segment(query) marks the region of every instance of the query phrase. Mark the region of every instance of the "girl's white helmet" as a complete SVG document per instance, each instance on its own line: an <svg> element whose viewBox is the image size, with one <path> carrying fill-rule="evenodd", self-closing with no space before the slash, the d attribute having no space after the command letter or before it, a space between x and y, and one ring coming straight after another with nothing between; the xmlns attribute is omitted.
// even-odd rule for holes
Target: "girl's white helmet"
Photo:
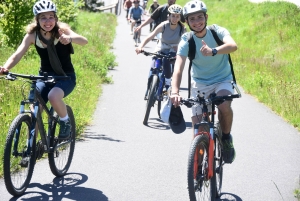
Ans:
<svg viewBox="0 0 300 201"><path fill-rule="evenodd" d="M207 8L204 2L197 0L193 0L186 3L186 4L183 8L183 14L184 18L186 18L190 15L195 13L200 12L206 13L207 12Z"/></svg>
<svg viewBox="0 0 300 201"><path fill-rule="evenodd" d="M182 12L182 7L180 5L175 4L171 5L168 9L169 13L174 14L181 14Z"/></svg>
<svg viewBox="0 0 300 201"><path fill-rule="evenodd" d="M33 12L35 16L41 13L48 12L52 11L56 13L57 12L55 4L52 1L48 0L40 0L36 2L33 7Z"/></svg>

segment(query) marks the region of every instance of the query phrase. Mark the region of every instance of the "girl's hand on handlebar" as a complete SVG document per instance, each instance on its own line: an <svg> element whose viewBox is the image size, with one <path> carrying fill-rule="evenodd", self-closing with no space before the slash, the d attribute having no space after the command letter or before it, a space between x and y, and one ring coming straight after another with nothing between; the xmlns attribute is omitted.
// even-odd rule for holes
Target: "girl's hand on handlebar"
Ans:
<svg viewBox="0 0 300 201"><path fill-rule="evenodd" d="M178 93L171 93L170 99L171 99L172 104L176 107L180 106L180 102L182 98Z"/></svg>
<svg viewBox="0 0 300 201"><path fill-rule="evenodd" d="M139 54L144 50L140 47L137 47L135 50L137 54Z"/></svg>
<svg viewBox="0 0 300 201"><path fill-rule="evenodd" d="M9 72L9 70L0 66L0 75L3 75L4 72Z"/></svg>

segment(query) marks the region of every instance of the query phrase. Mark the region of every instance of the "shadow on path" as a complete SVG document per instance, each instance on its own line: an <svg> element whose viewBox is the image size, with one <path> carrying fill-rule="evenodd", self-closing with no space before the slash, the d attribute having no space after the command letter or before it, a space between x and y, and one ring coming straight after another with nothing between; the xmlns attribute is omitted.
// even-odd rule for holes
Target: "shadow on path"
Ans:
<svg viewBox="0 0 300 201"><path fill-rule="evenodd" d="M102 191L90 188L80 187L79 185L84 183L89 179L86 175L78 173L69 173L62 177L58 177L54 178L52 183L48 184L41 185L40 183L31 183L26 193L20 197L15 197L10 199L10 201L14 201L19 200L25 201L27 200L34 201L49 200L60 201L64 199L73 200L83 200L104 201L108 201L108 198L104 195ZM34 189L32 188L39 188L38 191L43 191L45 192L29 191Z"/></svg>
<svg viewBox="0 0 300 201"><path fill-rule="evenodd" d="M243 201L241 200L243 199L238 196L234 194L228 193L221 193L221 197L218 199L215 200L218 201Z"/></svg>
<svg viewBox="0 0 300 201"><path fill-rule="evenodd" d="M108 137L104 134L98 134L94 132L89 132L85 131L81 136L81 141L84 141L84 139L89 139L104 140L118 142L123 142L125 141L115 139Z"/></svg>

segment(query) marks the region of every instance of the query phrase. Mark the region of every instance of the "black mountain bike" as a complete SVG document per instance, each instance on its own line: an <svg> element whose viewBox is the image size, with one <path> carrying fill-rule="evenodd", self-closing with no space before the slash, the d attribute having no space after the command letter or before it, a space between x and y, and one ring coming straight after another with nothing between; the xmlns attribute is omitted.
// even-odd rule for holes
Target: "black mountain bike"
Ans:
<svg viewBox="0 0 300 201"><path fill-rule="evenodd" d="M189 196L191 201L213 201L221 196L221 192L223 175L223 165L225 164L223 160L223 147L221 139L222 139L222 132L219 121L215 121L215 110L218 105L227 100L231 100L234 98L240 98L241 94L238 88L234 82L231 83L238 93L236 94L225 96L218 96L214 93L210 95L208 99L203 98L204 94L198 94L196 99L191 99L181 100L181 102L188 107L192 107L194 105L202 105L202 118L200 123L194 125L194 132L195 134L189 152L187 177L188 179L188 186ZM212 105L212 111L209 115L208 109L208 105Z"/></svg>
<svg viewBox="0 0 300 201"><path fill-rule="evenodd" d="M147 100L145 116L144 117L143 124L146 125L148 124L148 121L150 113L152 107L154 107L156 100L157 102L157 110L159 118L160 118L160 111L162 102L164 95L163 89L165 84L164 70L163 67L162 63L162 59L165 58L170 59L168 60L173 61L177 58L175 57L170 57L170 56L158 53L152 53L144 51L143 50L144 55L148 56L152 55L156 57L158 61L156 61L156 64L154 69L152 69L152 74L148 80L148 84L147 89L145 96L145 100Z"/></svg>
<svg viewBox="0 0 300 201"><path fill-rule="evenodd" d="M54 175L60 177L66 175L71 163L75 146L75 132L76 128L75 119L71 107L67 105L67 112L70 119L71 127L71 137L67 140L58 140L59 128L59 117L52 107L48 108L46 104L43 100L37 88L33 87L34 93L34 100L29 100L24 92L25 85L23 85L22 92L24 98L21 102L20 107L20 111L11 124L9 129L4 147L4 156L3 160L4 178L5 184L8 192L14 196L20 196L25 192L30 182L33 172L36 160L42 158L44 153L48 153L49 166ZM5 77L5 79L12 81L16 80L19 76L26 83L34 87L37 80L47 83L54 83L59 80L63 80L70 79L70 77L58 76L48 76L46 72L43 76L38 76L17 74L9 72ZM42 110L47 114L42 117ZM37 139L39 130L40 134L40 139ZM24 107L28 105L28 109Z"/></svg>

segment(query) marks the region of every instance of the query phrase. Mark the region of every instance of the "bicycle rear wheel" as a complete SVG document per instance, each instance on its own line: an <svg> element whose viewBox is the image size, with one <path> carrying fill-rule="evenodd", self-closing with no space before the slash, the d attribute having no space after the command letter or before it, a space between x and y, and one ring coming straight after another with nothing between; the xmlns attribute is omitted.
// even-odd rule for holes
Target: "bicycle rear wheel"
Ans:
<svg viewBox="0 0 300 201"><path fill-rule="evenodd" d="M207 180L208 170L208 150L209 140L208 136L204 135L199 135L194 138L191 146L189 154L188 163L188 186L189 196L191 201L213 201L215 197L213 191L215 188L211 179Z"/></svg>
<svg viewBox="0 0 300 201"><path fill-rule="evenodd" d="M148 98L146 106L146 110L143 123L145 125L149 124L148 123L149 116L151 109L152 106L153 108L156 99L155 95L157 90L158 81L158 77L157 75L153 75L150 82L150 88L148 89L149 93L148 94Z"/></svg>
<svg viewBox="0 0 300 201"><path fill-rule="evenodd" d="M31 117L27 114L19 114L13 121L9 129L5 144L4 151L3 166L4 176L4 180L7 190L11 195L15 196L19 196L23 194L26 190L30 182L33 172L35 163L36 139L35 135L32 140L32 145L31 150L27 154L27 142L30 135L31 129Z"/></svg>
<svg viewBox="0 0 300 201"><path fill-rule="evenodd" d="M49 164L51 171L55 176L59 177L64 176L67 172L71 164L75 147L76 127L76 125L74 115L72 110L70 106L67 105L67 112L70 120L71 126L71 136L69 140L64 141L60 141L54 136L58 136L59 132L59 126L58 122L59 118L57 114L55 112L54 116L57 120L57 121L53 121L50 126L52 126L50 136L51 134L50 141L50 147L54 148L53 149L48 155Z"/></svg>
<svg viewBox="0 0 300 201"><path fill-rule="evenodd" d="M222 132L219 121L215 125L215 130L214 128L215 136L216 136L215 139L215 167L216 167L214 176L216 181L216 196L218 199L221 195L222 184L223 174L223 168L222 163L223 159L222 152L222 147L221 138Z"/></svg>

